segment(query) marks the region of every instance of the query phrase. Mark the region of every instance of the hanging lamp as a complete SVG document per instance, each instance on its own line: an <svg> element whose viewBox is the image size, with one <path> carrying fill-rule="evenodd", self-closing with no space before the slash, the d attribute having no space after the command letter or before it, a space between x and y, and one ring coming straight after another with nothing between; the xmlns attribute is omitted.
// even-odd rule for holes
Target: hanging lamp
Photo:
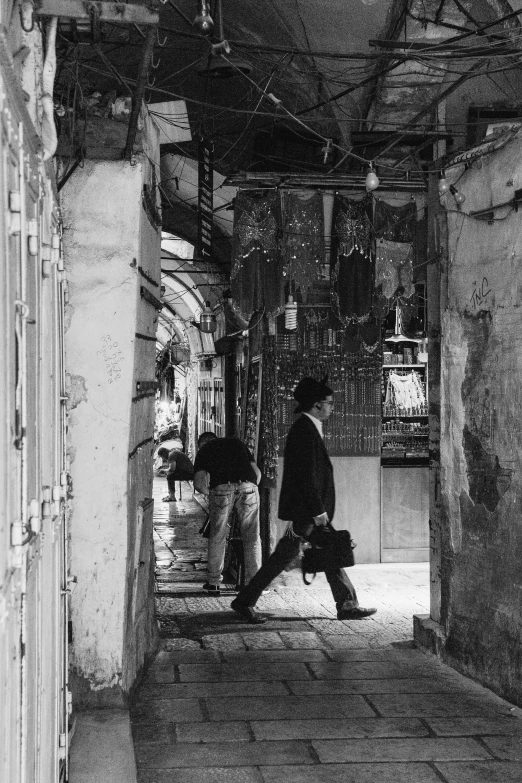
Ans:
<svg viewBox="0 0 522 783"><path fill-rule="evenodd" d="M205 307L202 311L200 315L199 323L197 325L201 332L210 333L215 333L217 326L217 322L215 314L211 311L210 302L206 301Z"/></svg>
<svg viewBox="0 0 522 783"><path fill-rule="evenodd" d="M222 6L221 0L217 0L215 9L217 33L218 41L213 45L206 65L198 70L197 74L201 77L213 79L228 79L243 74L249 74L252 70L252 65L246 60L239 57L232 52L224 34ZM226 61L220 54L226 54Z"/></svg>
<svg viewBox="0 0 522 783"><path fill-rule="evenodd" d="M404 342L411 342L420 343L421 341L420 339L408 337L403 334L402 315L402 310L398 300L396 303L396 308L395 329L394 334L390 337L385 338L385 342L391 342L395 343Z"/></svg>

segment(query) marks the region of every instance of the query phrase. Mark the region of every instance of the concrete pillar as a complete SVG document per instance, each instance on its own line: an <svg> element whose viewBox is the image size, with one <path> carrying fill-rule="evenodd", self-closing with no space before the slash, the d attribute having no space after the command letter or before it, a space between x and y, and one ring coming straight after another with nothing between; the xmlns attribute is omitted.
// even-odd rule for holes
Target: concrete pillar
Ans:
<svg viewBox="0 0 522 783"><path fill-rule="evenodd" d="M122 161L86 161L64 188L64 247L70 296L66 314L66 359L69 415L68 446L71 482L70 515L70 570L78 583L71 597L72 642L71 655L71 684L76 705L121 706L145 659L155 646L152 541L152 466L154 407L154 390L148 383L154 381L157 310L154 302L160 298L160 231L150 207L150 193L155 196L153 167L148 156L138 156L132 164Z"/></svg>

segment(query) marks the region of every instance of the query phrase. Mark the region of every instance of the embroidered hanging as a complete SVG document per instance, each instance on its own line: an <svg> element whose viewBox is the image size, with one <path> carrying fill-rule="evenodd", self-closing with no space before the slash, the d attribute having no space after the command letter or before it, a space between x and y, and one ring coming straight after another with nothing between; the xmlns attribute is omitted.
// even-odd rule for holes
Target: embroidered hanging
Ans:
<svg viewBox="0 0 522 783"><path fill-rule="evenodd" d="M414 238L416 218L416 203L413 201L401 206L395 206L388 204L380 199L376 199L375 203L374 222L374 229L376 238L380 238L395 242L413 242Z"/></svg>
<svg viewBox="0 0 522 783"><path fill-rule="evenodd" d="M267 315L276 315L284 305L281 267L278 240L279 212L279 197L274 191L261 191L254 195L240 191L235 201L231 280L231 291L244 318L249 319L253 312L264 309Z"/></svg>
<svg viewBox="0 0 522 783"><path fill-rule="evenodd" d="M375 286L381 286L382 295L389 300L395 295L399 286L404 289L402 297L408 299L416 292L413 282L413 247L412 243L394 242L382 239L376 239Z"/></svg>
<svg viewBox="0 0 522 783"><path fill-rule="evenodd" d="M334 210L334 232L332 244L332 305L336 314L345 325L351 320L362 322L368 319L372 306L373 272L373 261L371 252L372 228L369 213L372 203L370 198L366 197L359 201L353 201L337 195Z"/></svg>
<svg viewBox="0 0 522 783"><path fill-rule="evenodd" d="M303 303L307 303L308 293L314 289L316 282L320 275L324 254L324 224L322 195L315 191L289 191L284 197L284 212L283 245L284 260L283 273L290 294L300 292Z"/></svg>

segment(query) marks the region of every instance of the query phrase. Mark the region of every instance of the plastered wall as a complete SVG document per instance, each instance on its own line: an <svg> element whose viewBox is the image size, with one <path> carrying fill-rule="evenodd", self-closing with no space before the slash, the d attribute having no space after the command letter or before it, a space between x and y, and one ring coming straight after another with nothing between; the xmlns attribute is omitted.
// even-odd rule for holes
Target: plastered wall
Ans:
<svg viewBox="0 0 522 783"><path fill-rule="evenodd" d="M142 186L149 181L149 161L140 155L132 165L123 161L87 161L64 189L64 245L69 284L69 301L66 314L66 336L69 421L68 448L71 475L70 568L78 583L71 597L72 642L71 649L71 683L76 704L121 704L147 654L154 646L153 593L147 597L146 585L152 561L150 556L152 515L150 503L152 479L153 394L145 398L137 394L136 380L154 380L155 337L157 310L139 294L143 285L159 298L153 282L160 277L160 236L142 209Z"/></svg>
<svg viewBox="0 0 522 783"><path fill-rule="evenodd" d="M447 635L445 653L458 667L516 703L522 704L522 566L522 490L521 471L522 449L522 214L509 206L493 210L494 221L476 220L464 214L509 201L522 183L522 140L518 138L503 149L474 162L468 170L454 169L446 175L467 198L459 212L450 193L443 198L448 220L448 261L442 284L441 418L441 496L446 524L441 540L441 620Z"/></svg>

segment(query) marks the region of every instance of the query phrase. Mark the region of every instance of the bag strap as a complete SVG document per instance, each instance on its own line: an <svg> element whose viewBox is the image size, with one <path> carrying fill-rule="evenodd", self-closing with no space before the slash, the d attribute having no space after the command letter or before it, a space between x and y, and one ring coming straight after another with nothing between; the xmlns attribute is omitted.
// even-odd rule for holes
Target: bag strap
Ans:
<svg viewBox="0 0 522 783"><path fill-rule="evenodd" d="M306 572L304 571L302 571L303 581L305 585L310 586L316 577L316 573L315 572L312 576L312 579L309 581L307 581L306 576Z"/></svg>

